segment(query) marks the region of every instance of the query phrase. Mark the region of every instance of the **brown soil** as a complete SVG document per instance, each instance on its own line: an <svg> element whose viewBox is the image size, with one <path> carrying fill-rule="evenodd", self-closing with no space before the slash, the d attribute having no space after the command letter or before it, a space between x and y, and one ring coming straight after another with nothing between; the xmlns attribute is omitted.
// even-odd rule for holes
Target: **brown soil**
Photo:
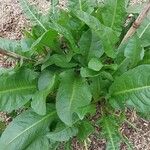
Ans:
<svg viewBox="0 0 150 150"><path fill-rule="evenodd" d="M11 39L20 39L22 36L22 30L29 25L29 23L23 14L20 7L18 0L0 0L0 37L5 37ZM121 131L123 135L127 137L134 146L134 150L150 150L150 121L147 121L137 116L135 112L133 111L127 111L128 120L138 129L132 128L129 124L125 122L122 126ZM88 149L91 150L104 150L106 149L105 144L106 141L103 139L101 139L95 135L91 135L87 144L88 144ZM31 3L37 5L39 9L44 12L48 10L50 3L45 0L30 0ZM4 121L4 122L8 123L10 118L5 113L1 112L0 113L0 120ZM73 149L76 150L82 150L83 145L79 144L76 140L73 140ZM137 1L140 3L146 0L131 0L131 5L137 2ZM123 142L120 149L122 150L126 150L128 148L127 147ZM61 5L62 6L66 5L65 0L61 0L60 6Z"/></svg>

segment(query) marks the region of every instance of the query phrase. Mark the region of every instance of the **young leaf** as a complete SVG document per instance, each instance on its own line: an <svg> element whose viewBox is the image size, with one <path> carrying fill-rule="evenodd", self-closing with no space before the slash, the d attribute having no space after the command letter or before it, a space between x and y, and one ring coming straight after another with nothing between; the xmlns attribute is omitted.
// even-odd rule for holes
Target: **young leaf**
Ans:
<svg viewBox="0 0 150 150"><path fill-rule="evenodd" d="M34 72L28 69L20 69L15 73L11 75L6 75L0 76L0 100L1 98L0 105L0 110L2 111L6 111L10 112L15 109L17 109L24 105L25 104L29 101L36 90L36 84L35 79L37 76Z"/></svg>
<svg viewBox="0 0 150 150"><path fill-rule="evenodd" d="M89 121L85 120L87 121L82 121L79 125L78 130L79 128L79 131L77 135L78 139L81 141L82 141L86 140L91 133L94 132L94 128Z"/></svg>
<svg viewBox="0 0 150 150"><path fill-rule="evenodd" d="M39 91L46 91L44 92L48 91L49 92L54 86L56 78L56 74L50 71L46 70L43 70L45 71L41 71L43 72L41 73L39 78L38 81L38 87Z"/></svg>
<svg viewBox="0 0 150 150"><path fill-rule="evenodd" d="M72 127L64 125L63 123L58 123L57 127L56 127L55 131L51 132L50 131L47 135L47 137L51 139L51 140L63 142L61 141L67 141L78 133L78 129L72 126Z"/></svg>
<svg viewBox="0 0 150 150"><path fill-rule="evenodd" d="M33 143L40 137L45 134L50 123L54 120L56 116L56 112L52 106L50 111L44 116L40 116L30 110L23 113L15 118L6 129L2 135L0 139L0 144L2 149L7 149L16 150L25 149L25 148L30 146ZM44 145L40 145L41 148L45 147ZM40 143L43 144L43 143L44 142ZM11 137L10 135L11 133Z"/></svg>
<svg viewBox="0 0 150 150"><path fill-rule="evenodd" d="M73 123L74 113L76 113L77 109L84 106L88 105L90 103L92 96L89 89L87 82L81 78L76 76L72 71L68 72L65 72L62 76L62 77L59 89L58 90L56 98L56 107L58 115L63 122L68 125L72 125Z"/></svg>
<svg viewBox="0 0 150 150"><path fill-rule="evenodd" d="M53 20L52 19L52 23L49 23L49 28L50 28L56 31L60 34L61 34L69 41L70 45L74 52L78 52L79 51L74 39L70 31L64 27L60 25L56 22Z"/></svg>
<svg viewBox="0 0 150 150"><path fill-rule="evenodd" d="M119 137L118 130L118 126L116 121L114 117L110 116L112 117L108 116L102 116L104 117L100 120L100 124L102 128L102 133L105 137L107 141L106 149L109 150L118 150L120 146L120 144L121 138Z"/></svg>
<svg viewBox="0 0 150 150"><path fill-rule="evenodd" d="M54 64L59 67L64 68L71 68L77 66L77 64L76 63L72 63L70 62L69 64L69 60L68 62L66 55L55 54L53 55L44 63L43 62L42 69L42 70L48 67L49 66L53 65Z"/></svg>
<svg viewBox="0 0 150 150"><path fill-rule="evenodd" d="M145 51L145 54L143 60L138 63L141 64L150 64L150 50L146 50L148 51Z"/></svg>
<svg viewBox="0 0 150 150"><path fill-rule="evenodd" d="M146 19L145 17L145 19L139 28L138 27L137 34L138 34L141 41L142 46L145 47L150 46L150 37L149 39L150 31L150 15L148 15Z"/></svg>
<svg viewBox="0 0 150 150"><path fill-rule="evenodd" d="M102 43L99 37L94 31L88 30L87 31L83 33L80 39L78 44L80 49L80 53L84 56L85 56L88 61L92 58L94 57L99 58L104 54L104 51L102 47Z"/></svg>
<svg viewBox="0 0 150 150"><path fill-rule="evenodd" d="M93 70L96 71L100 71L103 66L103 65L100 61L100 60L96 58L92 58L89 62L88 64L88 68Z"/></svg>
<svg viewBox="0 0 150 150"><path fill-rule="evenodd" d="M81 107L76 110L76 112L81 120L83 120L85 116L85 115L90 114L95 114L96 113L96 109L95 105L86 105L88 106Z"/></svg>
<svg viewBox="0 0 150 150"><path fill-rule="evenodd" d="M72 1L68 1L69 5L69 9L72 10L76 11L77 10L82 10L88 12L89 14L93 12L94 11L94 7L95 7L97 3L96 0L70 0Z"/></svg>
<svg viewBox="0 0 150 150"><path fill-rule="evenodd" d="M20 3L24 12L30 20L34 21L35 22L39 25L46 31L47 31L47 30L43 23L41 19L41 15L39 15L39 14L35 7L31 6L27 1L28 0L20 0Z"/></svg>
<svg viewBox="0 0 150 150"><path fill-rule="evenodd" d="M38 81L38 87L39 91L36 92L32 97L32 99L31 106L36 113L40 115L45 115L46 113L46 99L48 95L49 94L51 93L54 87L56 80L56 75L48 71L44 71L41 75Z"/></svg>
<svg viewBox="0 0 150 150"><path fill-rule="evenodd" d="M150 100L149 102L150 90L150 79L149 81L150 75L150 65L142 65L126 72L116 79L110 88L110 94L113 99L115 99L118 104L118 105L122 103L125 104L130 107L135 107L138 111L143 112L149 112Z"/></svg>
<svg viewBox="0 0 150 150"><path fill-rule="evenodd" d="M49 141L47 137L46 136L46 135L41 136L43 135L40 136L33 141L26 149L27 150L49 150L49 147L51 143L49 143Z"/></svg>
<svg viewBox="0 0 150 150"><path fill-rule="evenodd" d="M132 67L136 66L139 61L143 59L144 55L144 50L141 45L140 39L135 35L136 36L134 36L130 39L129 40L125 48L124 52L124 56L129 60L130 60L130 66Z"/></svg>
<svg viewBox="0 0 150 150"><path fill-rule="evenodd" d="M115 57L114 46L116 43L118 39L116 35L112 29L108 27L107 27L100 23L98 19L93 16L88 14L88 13L81 11L77 11L73 12L75 15L77 17L86 24L93 30L95 31L95 32L99 37L102 42L103 47L105 52L108 56L113 58Z"/></svg>
<svg viewBox="0 0 150 150"><path fill-rule="evenodd" d="M105 25L120 33L121 33L123 24L125 20L126 13L125 6L125 0L105 0L104 3L104 9L103 7L101 14L102 12L102 20Z"/></svg>
<svg viewBox="0 0 150 150"><path fill-rule="evenodd" d="M94 77L99 76L100 72L94 71L88 68L83 68L83 66L80 70L80 72L81 76L85 78L86 77Z"/></svg>
<svg viewBox="0 0 150 150"><path fill-rule="evenodd" d="M56 43L54 43L57 36L57 35L56 31L49 30L47 31L44 33L43 32L43 36L42 34L31 46L32 51L33 50L37 50L38 49L42 46L47 46L51 48L53 48L55 44Z"/></svg>
<svg viewBox="0 0 150 150"><path fill-rule="evenodd" d="M46 113L46 98L48 94L43 91L37 91L32 97L32 99L31 106L36 113L40 115L45 115Z"/></svg>

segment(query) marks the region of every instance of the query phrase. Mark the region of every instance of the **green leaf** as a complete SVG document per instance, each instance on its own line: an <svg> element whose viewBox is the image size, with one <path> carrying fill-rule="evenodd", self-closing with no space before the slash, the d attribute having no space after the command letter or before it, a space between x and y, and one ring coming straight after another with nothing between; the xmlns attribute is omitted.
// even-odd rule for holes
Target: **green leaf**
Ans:
<svg viewBox="0 0 150 150"><path fill-rule="evenodd" d="M44 116L40 116L31 111L30 110L25 112L18 116L11 122L2 135L0 139L0 144L2 149L13 150L18 150L25 149L31 145L31 148L33 145L31 144L36 144L33 142L37 142L38 138L45 134L50 123L55 119L56 115L56 111L51 107L49 112ZM44 145L39 145L41 148L42 149L46 146ZM40 143L43 144L43 142ZM39 142L38 144L40 144Z"/></svg>
<svg viewBox="0 0 150 150"><path fill-rule="evenodd" d="M38 87L39 91L38 91L33 95L32 99L31 106L36 113L40 115L45 115L46 113L46 100L47 96L51 93L54 87L56 80L56 75L52 73L49 71L43 71L39 78L38 83Z"/></svg>
<svg viewBox="0 0 150 150"><path fill-rule="evenodd" d="M69 72L65 72L62 76L62 77L59 89L58 90L56 98L56 107L58 115L63 122L68 125L73 125L74 113L76 113L77 109L84 106L88 105L90 103L92 96L89 89L87 82L83 79L79 77L78 77L71 71Z"/></svg>
<svg viewBox="0 0 150 150"><path fill-rule="evenodd" d="M36 113L40 115L45 115L46 113L46 101L47 93L41 92L42 91L37 91L32 97L32 99L31 106Z"/></svg>
<svg viewBox="0 0 150 150"><path fill-rule="evenodd" d="M77 18L78 18L86 24L93 30L95 31L95 32L99 37L102 42L103 47L106 54L110 57L114 58L115 56L115 50L114 52L115 47L114 47L118 39L116 34L111 28L107 27L100 23L98 19L91 15L85 12L81 11L77 11L73 12Z"/></svg>
<svg viewBox="0 0 150 150"><path fill-rule="evenodd" d="M54 64L59 67L64 68L72 68L78 65L75 63L69 62L70 60L68 62L67 57L67 55L53 54L55 55L52 55L44 64L43 62L42 69L42 70L48 67L49 66L53 65Z"/></svg>
<svg viewBox="0 0 150 150"><path fill-rule="evenodd" d="M129 40L125 48L124 52L124 56L128 59L130 60L130 66L132 67L136 66L139 61L143 59L144 55L144 51L141 45L140 39L135 35L136 36L134 36L130 39Z"/></svg>
<svg viewBox="0 0 150 150"><path fill-rule="evenodd" d="M67 141L78 133L78 129L72 126L72 127L64 125L63 123L58 123L57 127L56 128L53 132L49 132L47 135L47 137L51 139L51 140L63 142L61 141Z"/></svg>
<svg viewBox="0 0 150 150"><path fill-rule="evenodd" d="M43 23L41 19L41 16L38 12L35 7L31 6L27 1L28 0L21 0L19 1L25 14L26 14L28 18L34 22L35 22L39 25L46 31L47 30Z"/></svg>
<svg viewBox="0 0 150 150"><path fill-rule="evenodd" d="M94 10L95 5L96 7L97 1L95 0L90 1L92 0L72 0L67 2L69 3L68 6L69 4L69 9L72 10L76 11L77 10L82 10L88 12L89 14L93 12Z"/></svg>
<svg viewBox="0 0 150 150"><path fill-rule="evenodd" d="M76 43L75 42L74 38L69 30L64 27L60 25L56 22L53 20L52 19L52 23L49 23L49 28L50 28L58 32L58 33L63 35L69 42L71 47L74 52L78 52L79 51Z"/></svg>
<svg viewBox="0 0 150 150"><path fill-rule="evenodd" d="M146 17L139 28L138 27L137 34L138 34L141 41L142 46L145 47L150 46L150 37L149 39L150 31L150 15Z"/></svg>
<svg viewBox="0 0 150 150"><path fill-rule="evenodd" d="M89 137L87 136L91 136L89 135L94 132L94 128L89 121L82 121L81 124L77 125L80 127L78 127L79 131L77 136L80 141L83 141L87 139Z"/></svg>
<svg viewBox="0 0 150 150"><path fill-rule="evenodd" d="M92 58L94 57L99 58L103 55L104 51L102 47L102 43L99 37L94 31L88 30L87 31L83 33L79 41L79 45L78 43L80 49L80 53L85 56L88 61Z"/></svg>
<svg viewBox="0 0 150 150"><path fill-rule="evenodd" d="M132 5L128 6L127 11L129 14L139 14L142 10L147 4L147 2L145 2L149 0L145 0L144 2L140 3L136 3Z"/></svg>
<svg viewBox="0 0 150 150"><path fill-rule="evenodd" d="M110 88L110 92L111 98L117 102L119 104L117 105L125 104L130 107L135 107L138 111L143 112L150 112L149 108L150 104L149 97L150 99L150 79L149 81L150 75L150 65L142 65L126 72L116 79Z"/></svg>
<svg viewBox="0 0 150 150"><path fill-rule="evenodd" d="M31 46L32 51L33 50L37 50L38 49L42 46L47 46L51 48L53 48L55 44L55 40L57 36L57 35L56 31L49 30L47 31L40 36Z"/></svg>
<svg viewBox="0 0 150 150"><path fill-rule="evenodd" d="M50 71L46 70L44 70L40 75L40 76L38 80L38 87L39 91L48 91L49 92L53 87L55 83L56 78L56 74Z"/></svg>
<svg viewBox="0 0 150 150"><path fill-rule="evenodd" d="M0 49L7 51L13 52L19 54L23 53L22 52L22 50L21 46L20 41L5 39L7 38L1 38L0 36Z"/></svg>
<svg viewBox="0 0 150 150"><path fill-rule="evenodd" d="M26 149L27 150L49 150L49 146L50 144L48 138L44 135L45 136L41 136L35 139Z"/></svg>
<svg viewBox="0 0 150 150"><path fill-rule="evenodd" d="M104 2L104 6L101 13L102 13L102 20L104 24L105 25L120 33L121 33L123 24L124 24L125 19L126 15L125 4L125 0L105 0Z"/></svg>
<svg viewBox="0 0 150 150"><path fill-rule="evenodd" d="M148 51L145 51L145 54L143 60L138 63L141 64L150 64L150 50L146 50Z"/></svg>
<svg viewBox="0 0 150 150"><path fill-rule="evenodd" d="M101 133L103 134L107 141L106 145L106 149L109 150L118 150L120 146L121 139L118 133L119 128L117 123L114 117L110 116L102 116L104 117L100 120L100 124L102 128L102 132Z"/></svg>
<svg viewBox="0 0 150 150"><path fill-rule="evenodd" d="M10 112L15 109L17 109L24 105L25 104L29 101L36 90L36 84L35 79L37 76L34 72L28 69L20 69L15 73L11 75L6 75L0 76L0 100L1 98L0 105L0 110L2 111L6 111Z"/></svg>
<svg viewBox="0 0 150 150"><path fill-rule="evenodd" d="M94 71L88 68L85 68L81 67L80 72L81 76L84 77L95 77L99 75L100 73L101 72Z"/></svg>
<svg viewBox="0 0 150 150"><path fill-rule="evenodd" d="M21 47L23 52L25 52L29 51L31 46L34 41L32 38L25 38L21 40Z"/></svg>
<svg viewBox="0 0 150 150"><path fill-rule="evenodd" d="M5 123L1 121L1 117L0 120L0 137L1 135L5 129L6 127Z"/></svg>
<svg viewBox="0 0 150 150"><path fill-rule="evenodd" d="M96 71L100 71L103 66L103 65L100 61L100 60L96 58L92 58L89 62L88 64L88 68L93 70Z"/></svg>
<svg viewBox="0 0 150 150"><path fill-rule="evenodd" d="M96 109L95 105L89 105L85 106L78 108L76 112L81 120L83 120L85 115L90 114L95 114L96 113Z"/></svg>

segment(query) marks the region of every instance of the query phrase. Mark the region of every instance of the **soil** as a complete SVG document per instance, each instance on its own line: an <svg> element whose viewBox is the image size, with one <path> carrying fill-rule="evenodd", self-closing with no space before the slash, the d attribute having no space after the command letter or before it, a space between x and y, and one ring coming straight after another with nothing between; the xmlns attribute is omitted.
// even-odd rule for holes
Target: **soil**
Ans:
<svg viewBox="0 0 150 150"><path fill-rule="evenodd" d="M3 37L11 39L20 39L22 36L22 32L24 28L29 27L30 23L29 22L25 17L22 12L19 4L19 0L0 0L0 37ZM134 150L150 150L150 121L146 121L146 120L136 115L135 111L131 111L127 110L126 114L127 114L128 121L129 121L135 126L130 125L126 122L122 125L121 129L120 129L123 135L126 136L133 145L134 146ZM106 140L104 139L98 138L96 132L95 134L90 136L88 141L87 144L89 150L106 150L106 145L105 147ZM30 3L35 4L36 4L39 9L44 12L46 12L50 6L50 2L49 2L45 0L30 0ZM74 138L72 145L73 149L76 150L82 150L83 145L79 144L77 140L75 139ZM11 119L7 116L8 115L0 111L0 122L1 120L7 123L8 124ZM140 3L146 0L132 0L130 4L132 5L138 2ZM126 150L127 146L123 143L122 142L120 149L122 150ZM66 6L66 2L65 0L61 0L60 5L62 7ZM98 112L96 118L99 114Z"/></svg>

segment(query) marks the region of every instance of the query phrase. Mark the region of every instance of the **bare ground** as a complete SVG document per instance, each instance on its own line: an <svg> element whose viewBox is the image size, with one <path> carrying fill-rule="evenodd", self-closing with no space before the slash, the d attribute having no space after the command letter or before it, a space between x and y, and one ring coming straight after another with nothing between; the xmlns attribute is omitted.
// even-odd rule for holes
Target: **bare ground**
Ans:
<svg viewBox="0 0 150 150"><path fill-rule="evenodd" d="M11 39L19 39L22 37L22 33L23 29L29 25L29 23L23 14L20 7L18 0L0 0L0 37L5 37ZM150 150L150 121L147 121L137 116L135 112L133 111L128 111L127 113L128 119L137 129L134 128L127 123L124 123L121 128L121 133L122 131L123 135L127 137L134 146L134 150ZM105 143L106 141L95 136L96 135L91 135L88 144L89 150L105 150ZM30 0L31 3L36 4L44 13L49 8L50 4L50 3L45 0ZM8 123L10 118L4 113L0 112L0 121L2 120ZM75 140L73 142L73 149L76 150L81 150L83 146L80 144ZM131 5L138 2L141 4L142 0L131 0ZM121 146L121 150L126 150L127 148L123 143ZM65 5L65 1L61 0L60 6L64 6Z"/></svg>

